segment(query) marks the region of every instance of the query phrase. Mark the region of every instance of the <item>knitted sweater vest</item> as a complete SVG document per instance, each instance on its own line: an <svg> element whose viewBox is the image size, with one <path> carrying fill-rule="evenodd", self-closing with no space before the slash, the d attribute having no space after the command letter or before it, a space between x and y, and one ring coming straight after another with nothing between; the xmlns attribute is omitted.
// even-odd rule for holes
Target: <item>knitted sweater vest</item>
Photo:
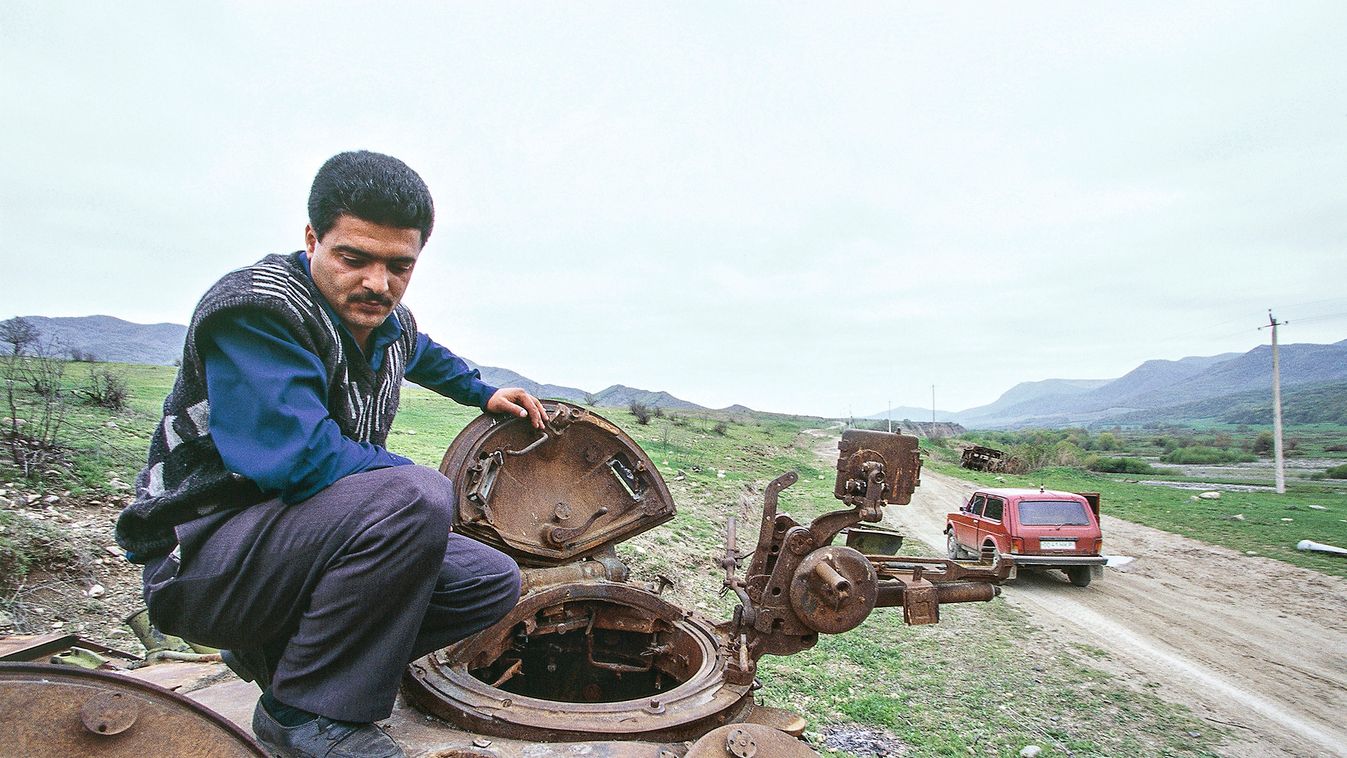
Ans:
<svg viewBox="0 0 1347 758"><path fill-rule="evenodd" d="M250 480L227 469L211 437L205 371L198 349L199 337L215 318L231 311L254 309L265 311L286 321L296 342L322 359L326 371L328 412L347 438L383 446L397 410L406 366L414 350L417 330L410 311L400 304L393 313L403 328L402 337L386 348L382 368L375 374L365 357L347 350L335 324L321 304L321 296L296 254L268 256L252 266L233 271L211 287L197 306L187 332L179 374L164 404L164 415L151 440L147 465L136 478L136 497L117 519L116 539L134 562L142 563L171 551L177 545L174 526L218 511L246 507L269 497Z"/></svg>

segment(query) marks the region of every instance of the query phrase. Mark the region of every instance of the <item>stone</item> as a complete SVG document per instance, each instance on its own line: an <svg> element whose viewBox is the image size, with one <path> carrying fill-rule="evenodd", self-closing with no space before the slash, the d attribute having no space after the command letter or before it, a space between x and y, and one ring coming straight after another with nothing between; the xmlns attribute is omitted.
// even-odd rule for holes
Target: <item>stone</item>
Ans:
<svg viewBox="0 0 1347 758"><path fill-rule="evenodd" d="M1328 509L1324 506L1315 504L1306 505L1308 509L1323 511Z"/></svg>
<svg viewBox="0 0 1347 758"><path fill-rule="evenodd" d="M106 593L106 589L101 584L95 583L85 593L88 597L93 598L101 597Z"/></svg>
<svg viewBox="0 0 1347 758"><path fill-rule="evenodd" d="M1245 521L1246 519L1243 513L1239 514L1235 514L1227 517L1228 520L1237 521Z"/></svg>
<svg viewBox="0 0 1347 758"><path fill-rule="evenodd" d="M1032 744L1025 747L1018 753L1021 758L1036 758L1042 751L1042 747Z"/></svg>
<svg viewBox="0 0 1347 758"><path fill-rule="evenodd" d="M1207 491L1199 494L1198 497L1202 499L1212 500L1221 499L1221 493L1217 491Z"/></svg>
<svg viewBox="0 0 1347 758"><path fill-rule="evenodd" d="M57 495L48 495L42 498L42 502L49 505L54 504L60 501L62 499Z"/></svg>

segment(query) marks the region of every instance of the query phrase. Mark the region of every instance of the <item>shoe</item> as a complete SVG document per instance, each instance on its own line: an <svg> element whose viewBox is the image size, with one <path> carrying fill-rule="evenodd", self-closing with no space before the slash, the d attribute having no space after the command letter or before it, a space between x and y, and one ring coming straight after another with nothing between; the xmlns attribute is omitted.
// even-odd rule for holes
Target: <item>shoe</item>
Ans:
<svg viewBox="0 0 1347 758"><path fill-rule="evenodd" d="M271 670L260 647L220 650L221 660L237 675L244 681L255 682L264 692L271 687Z"/></svg>
<svg viewBox="0 0 1347 758"><path fill-rule="evenodd" d="M252 727L257 738L272 755L284 758L405 758L405 754L389 736L372 723L361 724L337 721L322 716L295 727L287 727L276 721L259 701L254 712Z"/></svg>

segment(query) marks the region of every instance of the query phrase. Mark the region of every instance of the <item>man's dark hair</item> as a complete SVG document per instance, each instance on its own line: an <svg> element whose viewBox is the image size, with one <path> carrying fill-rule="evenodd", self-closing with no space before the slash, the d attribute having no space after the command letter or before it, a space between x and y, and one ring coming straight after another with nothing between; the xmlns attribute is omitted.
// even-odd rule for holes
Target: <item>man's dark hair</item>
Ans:
<svg viewBox="0 0 1347 758"><path fill-rule="evenodd" d="M366 221L390 227L420 230L422 246L427 241L433 227L434 215L433 201L426 185L417 173L397 158L369 151L351 151L337 154L324 163L314 178L308 203L309 222L318 239L322 239L342 214L348 214Z"/></svg>

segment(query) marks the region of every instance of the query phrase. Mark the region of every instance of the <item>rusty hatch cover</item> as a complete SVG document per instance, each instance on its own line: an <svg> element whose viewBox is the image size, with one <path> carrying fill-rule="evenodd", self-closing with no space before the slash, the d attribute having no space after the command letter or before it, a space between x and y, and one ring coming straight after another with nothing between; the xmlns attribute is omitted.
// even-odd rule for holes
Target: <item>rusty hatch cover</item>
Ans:
<svg viewBox="0 0 1347 758"><path fill-rule="evenodd" d="M138 758L155 755L191 758L260 758L266 755L238 726L180 694L126 676L68 666L26 663L0 663L0 754L38 758L96 755L111 758Z"/></svg>
<svg viewBox="0 0 1347 758"><path fill-rule="evenodd" d="M523 564L539 566L556 565L578 559L647 530L672 518L676 510L666 485L646 453L619 428L586 408L559 401L542 401L547 418L545 431L535 430L526 419L484 415L469 423L449 446L439 470L453 481L458 502L454 530L499 548Z"/></svg>

